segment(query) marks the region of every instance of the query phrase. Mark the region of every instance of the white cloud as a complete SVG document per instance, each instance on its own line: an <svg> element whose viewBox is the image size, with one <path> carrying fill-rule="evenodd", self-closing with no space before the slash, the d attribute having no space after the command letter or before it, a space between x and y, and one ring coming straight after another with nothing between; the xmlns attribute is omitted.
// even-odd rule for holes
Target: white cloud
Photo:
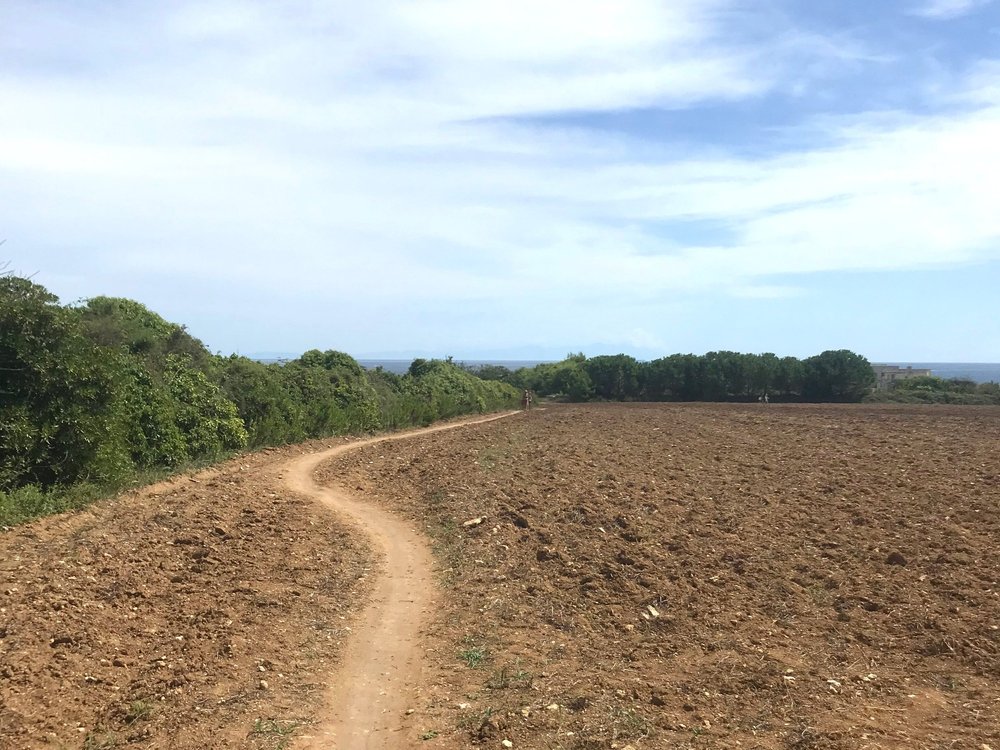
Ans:
<svg viewBox="0 0 1000 750"><path fill-rule="evenodd" d="M995 0L925 0L922 4L913 9L912 14L932 19L951 19L966 15L975 11L984 6L991 4Z"/></svg>
<svg viewBox="0 0 1000 750"><path fill-rule="evenodd" d="M667 295L711 291L743 298L776 299L799 293L791 275L849 270L908 269L996 258L1000 226L994 206L1000 181L1000 66L983 64L962 85L962 110L945 114L880 113L812 123L824 144L766 158L740 158L714 150L682 154L658 141L509 121L509 117L662 106L666 108L750 98L803 80L803 59L822 74L867 58L863 50L779 27L752 35L732 31L738 4L721 0L527 3L450 2L254 5L224 3L164 5L163 14L108 18L21 10L0 21L16 30L3 57L30 61L19 74L0 79L6 114L0 127L0 219L11 242L43 248L49 265L80 251L93 260L68 262L71 296L106 291L85 275L169 279L193 275L237 286L249 296L266 289L289 304L298 296L340 312L377 307L396 310L447 300L496 304L515 296L566 311L585 309L593 299L648 301ZM590 322L595 341L628 330L635 345L658 346L658 335L621 317ZM675 230L690 221L716 222L731 238L695 243Z"/></svg>

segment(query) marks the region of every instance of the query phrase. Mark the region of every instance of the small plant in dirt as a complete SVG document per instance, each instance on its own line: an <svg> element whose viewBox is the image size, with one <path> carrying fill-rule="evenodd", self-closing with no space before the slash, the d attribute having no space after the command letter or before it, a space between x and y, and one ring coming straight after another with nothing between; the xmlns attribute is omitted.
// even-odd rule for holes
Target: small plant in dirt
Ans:
<svg viewBox="0 0 1000 750"><path fill-rule="evenodd" d="M943 675L939 675L932 678L933 682L939 686L942 690L946 690L952 692L964 687L964 683L954 676Z"/></svg>
<svg viewBox="0 0 1000 750"><path fill-rule="evenodd" d="M511 666L505 666L494 672L486 682L486 687L493 690L498 690L512 688L531 688L534 676L520 668L519 664L516 663Z"/></svg>
<svg viewBox="0 0 1000 750"><path fill-rule="evenodd" d="M485 710L468 714L462 715L457 722L457 726L462 729L473 729L477 730L483 723L488 721L494 715L494 709L488 706Z"/></svg>
<svg viewBox="0 0 1000 750"><path fill-rule="evenodd" d="M484 645L471 645L461 651L459 655L461 659L465 662L468 667L475 669L481 666L488 656L488 651Z"/></svg>
<svg viewBox="0 0 1000 750"><path fill-rule="evenodd" d="M291 736L298 727L302 726L303 722L291 720L284 720L263 719L257 718L255 722L254 726L250 733L251 736L266 736L279 737L280 740L276 746L277 750L282 750L288 746L291 740Z"/></svg>
<svg viewBox="0 0 1000 750"><path fill-rule="evenodd" d="M139 699L131 702L125 715L125 724L132 725L140 721L149 719L153 711L153 703L147 700Z"/></svg>
<svg viewBox="0 0 1000 750"><path fill-rule="evenodd" d="M83 745L83 750L111 750L118 747L118 741L116 736L112 733L98 729L85 735Z"/></svg>
<svg viewBox="0 0 1000 750"><path fill-rule="evenodd" d="M477 462L482 470L488 472L493 470L500 459L506 457L497 447L490 446L480 451L477 457Z"/></svg>
<svg viewBox="0 0 1000 750"><path fill-rule="evenodd" d="M634 710L615 707L612 712L613 739L633 739L651 736L653 729L648 720Z"/></svg>
<svg viewBox="0 0 1000 750"><path fill-rule="evenodd" d="M428 530L433 540L433 550L435 554L446 566L446 583L453 583L456 572L460 570L465 560L463 553L464 540L457 524L452 518L439 518L436 523L429 523Z"/></svg>
<svg viewBox="0 0 1000 750"><path fill-rule="evenodd" d="M420 735L420 739L425 741L436 738L438 736L438 732L435 730L428 730Z"/></svg>
<svg viewBox="0 0 1000 750"><path fill-rule="evenodd" d="M425 493L424 500L425 504L430 508L438 511L447 505L448 493L446 489L438 487Z"/></svg>

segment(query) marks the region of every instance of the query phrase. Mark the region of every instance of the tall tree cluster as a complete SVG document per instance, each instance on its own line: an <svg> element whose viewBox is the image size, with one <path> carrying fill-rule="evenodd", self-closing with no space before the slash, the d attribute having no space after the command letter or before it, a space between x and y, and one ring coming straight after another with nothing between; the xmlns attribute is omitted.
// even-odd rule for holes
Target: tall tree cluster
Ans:
<svg viewBox="0 0 1000 750"><path fill-rule="evenodd" d="M782 401L837 402L859 402L872 391L875 381L874 373L867 359L848 350L831 350L803 360L793 357L779 357L774 354L746 354L728 351L710 352L704 355L675 354L644 363L626 354L587 357L576 353L557 363L547 363L514 371L493 367L476 371L483 377L499 379L521 388L530 388L543 395L562 395L573 401L602 400L627 401L753 401L767 393L769 399Z"/></svg>

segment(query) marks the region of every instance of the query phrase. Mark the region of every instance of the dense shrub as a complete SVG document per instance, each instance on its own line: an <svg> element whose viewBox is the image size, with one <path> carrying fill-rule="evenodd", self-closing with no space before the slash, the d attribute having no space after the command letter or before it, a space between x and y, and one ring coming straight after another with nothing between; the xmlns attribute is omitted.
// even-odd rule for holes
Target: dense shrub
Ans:
<svg viewBox="0 0 1000 750"><path fill-rule="evenodd" d="M419 405L414 417L414 423L427 424L435 420L467 413L478 413L515 406L518 401L518 390L509 384L498 381L483 381L449 360L430 360L416 359L412 364L408 372L400 381L403 392L409 395L411 405Z"/></svg>
<svg viewBox="0 0 1000 750"><path fill-rule="evenodd" d="M28 484L46 485L89 480L111 484L124 478L132 470L130 452L123 425L129 408L121 397L122 359L113 351L103 352L84 335L76 315L57 304L57 298L29 280L13 277L0 278L0 490Z"/></svg>
<svg viewBox="0 0 1000 750"><path fill-rule="evenodd" d="M219 362L220 389L230 401L234 403L247 431L249 448L299 441L306 438L304 405L293 394L286 381L286 374L280 364L265 364L243 357L234 355Z"/></svg>
<svg viewBox="0 0 1000 750"><path fill-rule="evenodd" d="M946 379L930 376L920 376L897 380L890 389L873 394L869 400L900 403L955 404L982 405L1000 404L1000 384L991 382L979 384L969 380L956 378Z"/></svg>
<svg viewBox="0 0 1000 750"><path fill-rule="evenodd" d="M366 372L353 358L343 352L311 350L284 366L263 364L238 356L223 358L211 354L198 339L133 300L99 296L76 306L61 306L55 296L25 278L0 276L0 523L6 524L84 504L96 496L135 482L147 473L213 460L234 450L297 441L305 438L399 428L465 413L479 413L516 404L518 392L508 383L483 381L448 361L418 361L408 376Z"/></svg>

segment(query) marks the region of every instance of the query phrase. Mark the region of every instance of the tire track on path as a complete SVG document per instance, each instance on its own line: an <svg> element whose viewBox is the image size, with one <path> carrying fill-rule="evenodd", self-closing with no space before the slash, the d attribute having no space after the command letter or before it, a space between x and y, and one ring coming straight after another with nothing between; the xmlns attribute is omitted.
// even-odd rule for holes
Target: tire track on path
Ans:
<svg viewBox="0 0 1000 750"><path fill-rule="evenodd" d="M420 630L430 618L438 593L433 574L433 560L426 536L408 522L380 508L353 497L341 489L319 486L312 477L318 464L346 452L377 443L399 440L501 419L518 413L514 411L505 413L359 441L297 458L286 464L285 485L292 491L317 500L367 533L375 551L383 556L383 568L373 586L371 599L353 624L352 637L347 640L337 671L329 676L326 704L330 715L313 727L309 735L301 735L297 746L314 750L388 750L409 746L404 715L419 688L424 652L420 645Z"/></svg>

